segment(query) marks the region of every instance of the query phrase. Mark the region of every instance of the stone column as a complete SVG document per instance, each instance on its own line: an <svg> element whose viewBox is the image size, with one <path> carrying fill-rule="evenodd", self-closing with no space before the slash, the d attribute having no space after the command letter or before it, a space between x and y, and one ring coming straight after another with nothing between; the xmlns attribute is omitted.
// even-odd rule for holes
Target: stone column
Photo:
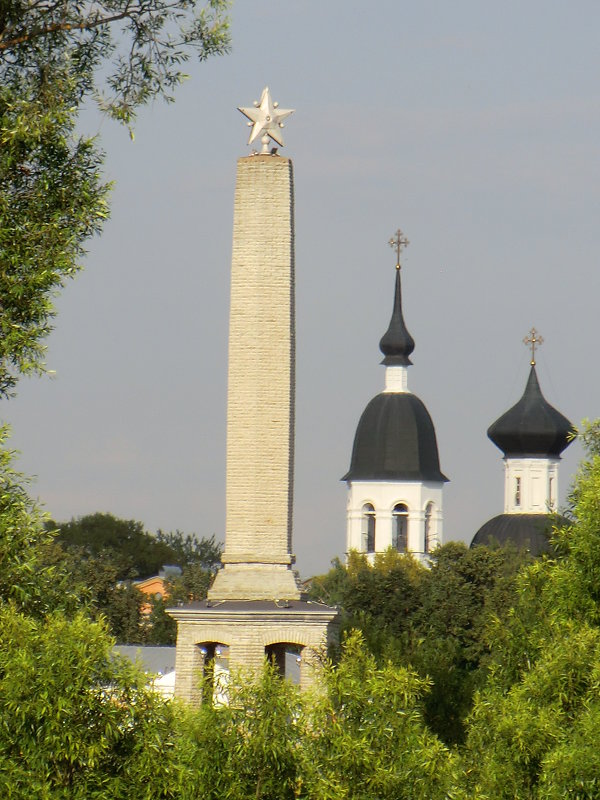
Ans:
<svg viewBox="0 0 600 800"><path fill-rule="evenodd" d="M227 431L226 536L221 569L209 594L210 599L294 599L300 596L292 569L293 558L291 550L293 485L295 340L294 299L294 239L293 176L291 160L277 155L255 155L239 159L235 194L230 313Z"/></svg>

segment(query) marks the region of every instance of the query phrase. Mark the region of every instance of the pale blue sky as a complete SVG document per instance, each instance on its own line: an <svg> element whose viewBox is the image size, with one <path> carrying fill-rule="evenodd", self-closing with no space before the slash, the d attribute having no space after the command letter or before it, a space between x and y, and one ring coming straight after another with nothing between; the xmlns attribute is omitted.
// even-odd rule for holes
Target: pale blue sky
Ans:
<svg viewBox="0 0 600 800"><path fill-rule="evenodd" d="M293 158L296 178L297 286L297 427L295 547L302 575L324 570L345 545L345 486L338 480L348 468L354 430L364 406L384 385L378 342L390 319L395 259L386 242L399 225L409 238L403 269L405 319L416 343L408 384L427 405L436 425L442 470L450 477L445 496L445 536L469 540L483 521L503 510L502 455L486 438L486 427L521 396L528 373L528 353L521 341L533 324L546 339L538 358L538 375L547 399L574 422L600 414L597 236L600 213L600 7L597 2L373 2L261 1L234 5L232 12L233 54L191 67L174 105L157 104L141 113L134 143L115 125L89 112L82 123L87 132L98 131L107 153L107 176L115 181L111 218L102 237L91 244L85 271L63 293L47 359L57 378L23 381L17 398L4 406L4 418L12 423L23 469L38 476L34 489L56 520L101 510L143 521L147 527L224 534L226 360L232 213L236 158L247 153L247 128L236 106L252 104L267 83L282 106L298 109L286 127L284 154ZM575 444L567 451L560 471L563 497L582 451Z"/></svg>

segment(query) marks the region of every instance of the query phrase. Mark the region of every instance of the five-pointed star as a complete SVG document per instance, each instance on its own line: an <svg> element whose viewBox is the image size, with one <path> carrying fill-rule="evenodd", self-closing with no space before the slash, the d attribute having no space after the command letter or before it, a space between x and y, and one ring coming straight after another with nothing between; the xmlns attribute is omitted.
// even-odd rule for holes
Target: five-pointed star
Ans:
<svg viewBox="0 0 600 800"><path fill-rule="evenodd" d="M249 145L257 138L266 133L269 137L282 146L284 145L283 138L280 130L283 126L283 120L294 113L294 109L280 109L272 100L270 93L269 88L265 87L262 93L260 103L251 108L238 108L238 110L248 118L252 124L252 130L248 142Z"/></svg>

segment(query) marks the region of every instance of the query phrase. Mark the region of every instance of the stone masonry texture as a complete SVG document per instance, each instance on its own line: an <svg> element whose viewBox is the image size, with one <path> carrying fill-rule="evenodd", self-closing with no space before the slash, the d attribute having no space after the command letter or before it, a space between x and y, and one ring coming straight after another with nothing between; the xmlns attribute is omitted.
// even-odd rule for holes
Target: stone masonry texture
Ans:
<svg viewBox="0 0 600 800"><path fill-rule="evenodd" d="M299 596L292 570L291 537L293 486L295 337L294 302L294 203L292 162L278 155L255 155L239 159L235 192L230 311L227 431L226 528L224 563L211 592L211 597L252 599Z"/></svg>
<svg viewBox="0 0 600 800"><path fill-rule="evenodd" d="M294 202L292 162L276 155L256 155L238 160L235 200L231 285L227 427L226 533L222 567L215 578L206 606L196 610L190 605L168 611L178 622L175 695L191 703L201 700L205 645L220 643L228 647L229 669L257 671L265 661L265 648L283 643L301 647L300 681L304 688L312 683L315 667L329 642L337 638L338 610L298 601L301 596L292 569L292 502L293 498L295 329L294 312ZM227 610L227 600L243 601L244 611ZM271 610L264 610L264 600L274 601Z"/></svg>
<svg viewBox="0 0 600 800"><path fill-rule="evenodd" d="M326 653L328 643L337 638L338 619L336 609L326 609L322 615L307 614L297 611L290 611L280 620L268 613L252 612L240 616L220 613L214 617L210 612L189 617L183 612L178 622L178 633L176 659L176 696L188 702L198 702L201 698L201 681L204 665L200 646L204 643L220 643L229 646L229 667L234 673L240 670L254 672L262 667L265 657L265 647L270 644L282 642L299 645L302 653L301 674L301 687L306 688L312 684L320 660ZM173 616L180 616L176 611Z"/></svg>

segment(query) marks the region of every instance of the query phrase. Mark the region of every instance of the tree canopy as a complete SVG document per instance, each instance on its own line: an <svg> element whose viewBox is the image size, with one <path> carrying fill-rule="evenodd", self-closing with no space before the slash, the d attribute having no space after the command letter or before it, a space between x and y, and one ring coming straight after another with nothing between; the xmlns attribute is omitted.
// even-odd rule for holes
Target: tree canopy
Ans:
<svg viewBox="0 0 600 800"><path fill-rule="evenodd" d="M137 107L156 95L172 99L170 92L185 76L180 66L194 54L201 60L226 51L229 45L227 17L228 0L209 0L205 3L198 0L102 0L98 2L65 0L5 0L0 9L0 73L4 83L24 87L23 77L45 68L47 82L59 75L71 78L78 100L91 93L117 118L130 121ZM106 77L103 83L112 94L107 98L102 96L97 77L100 65L106 65Z"/></svg>
<svg viewBox="0 0 600 800"><path fill-rule="evenodd" d="M351 553L346 566L336 561L328 574L312 579L310 594L316 599L342 606L345 629L360 628L372 653L383 663L388 659L412 669L432 683L424 698L424 714L429 725L446 743L453 744L463 740L467 716L472 706L474 690L485 681L488 653L487 628L492 615L503 616L514 600L517 572L528 556L510 547L493 549L482 546L470 549L461 543L451 542L433 552L430 565L426 567L411 557L391 550L377 555L372 565L364 555Z"/></svg>
<svg viewBox="0 0 600 800"><path fill-rule="evenodd" d="M0 243L0 398L10 396L21 374L44 370L44 340L51 329L54 297L66 280L80 270L87 240L100 231L108 213L108 187L101 177L103 155L96 140L78 134L76 128L79 110L86 99L94 97L104 112L129 125L138 107L156 96L171 100L173 89L183 78L182 66L194 53L201 59L228 50L227 0L105 0L101 2L75 2L68 0L3 0L0 4Z"/></svg>
<svg viewBox="0 0 600 800"><path fill-rule="evenodd" d="M490 660L489 678L477 694L469 725L464 756L467 779L464 787L480 798L575 798L581 800L599 797L600 763L595 745L600 727L600 704L598 700L600 657L600 425L585 425L581 436L589 451L577 474L571 500L575 521L555 533L556 557L537 560L525 568L518 577L516 601L502 621L496 620L489 630Z"/></svg>
<svg viewBox="0 0 600 800"><path fill-rule="evenodd" d="M102 620L90 619L88 606L59 592L61 567L44 563L43 555L53 540L5 451L0 463L3 576L0 597L0 782L5 795L57 798L202 797L378 800L385 798L455 798L459 800L595 800L598 796L600 713L600 618L597 576L600 572L600 437L594 426L588 428L589 456L580 468L572 496L574 522L556 532L554 555L518 565L519 553L451 544L439 549L429 570L406 558L387 553L373 565L353 555L347 568L338 563L329 574L313 582L313 590L355 603L345 622L366 632L347 631L335 661L323 660L313 691L302 695L267 665L262 673L231 676L229 706L186 708L167 704L146 690L140 673L111 656L112 641ZM188 554L205 550L177 533L174 538ZM454 699L444 707L444 695Z"/></svg>
<svg viewBox="0 0 600 800"><path fill-rule="evenodd" d="M221 546L213 536L200 538L180 531L149 533L140 521L120 519L108 513L95 513L58 524L51 521L46 523L47 536L42 551L45 566L59 571L71 592L85 599L94 616L102 615L119 643L175 644L176 624L166 612L167 608L179 602L204 599L220 560ZM166 578L167 595L164 599L145 595L136 587L136 581L158 575L166 564L180 567L181 573Z"/></svg>

